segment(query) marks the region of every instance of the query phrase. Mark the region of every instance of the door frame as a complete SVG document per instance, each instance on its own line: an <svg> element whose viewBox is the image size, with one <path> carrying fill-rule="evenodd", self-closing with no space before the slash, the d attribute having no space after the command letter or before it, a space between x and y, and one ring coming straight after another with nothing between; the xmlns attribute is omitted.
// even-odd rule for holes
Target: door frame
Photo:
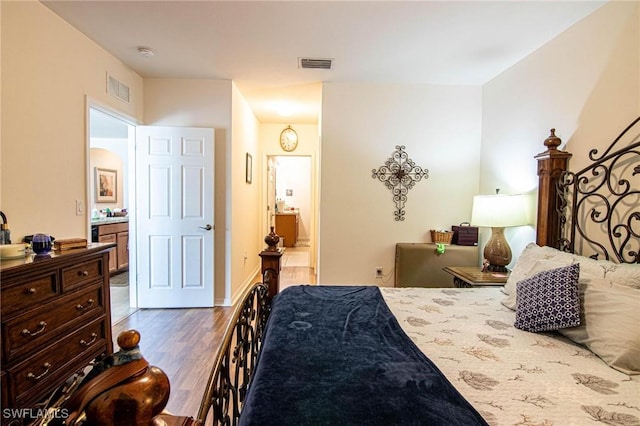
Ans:
<svg viewBox="0 0 640 426"><path fill-rule="evenodd" d="M275 212L266 209L268 202L268 169L269 159L275 157L303 157L310 158L311 176L310 175L311 198L310 209L311 213L309 230L310 234L309 255L310 264L309 266L317 275L318 261L318 249L319 245L318 236L318 201L319 193L317 156L313 153L294 153L296 154L277 152L279 153L264 152L262 162L263 168L262 172L263 180L262 202L261 202L263 214L261 221L263 229L263 235L267 235L270 231L269 226L270 215Z"/></svg>
<svg viewBox="0 0 640 426"><path fill-rule="evenodd" d="M91 170L90 159L91 140L90 127L90 110L93 109L97 110L129 125L128 144L129 151L128 186L128 207L129 211L136 212L135 163L135 129L140 123L135 118L104 103L85 94L85 138L86 142L85 147L85 182L86 192L85 197L86 201L85 206L88 239L90 240L91 236L91 206L88 205L91 199L91 193L92 189L90 183ZM135 215L129 215L129 238L128 242L129 250L129 303L131 308L137 309L138 305L137 294L137 262L136 220Z"/></svg>

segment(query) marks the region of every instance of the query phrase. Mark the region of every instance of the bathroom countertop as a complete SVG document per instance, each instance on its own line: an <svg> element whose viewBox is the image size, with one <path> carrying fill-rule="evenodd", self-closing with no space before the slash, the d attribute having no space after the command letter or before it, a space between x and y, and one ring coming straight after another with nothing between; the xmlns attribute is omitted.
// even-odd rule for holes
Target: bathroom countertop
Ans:
<svg viewBox="0 0 640 426"><path fill-rule="evenodd" d="M123 216L119 217L107 217L95 219L92 219L91 222L92 225L97 225L108 224L117 223L128 222L129 220L128 216Z"/></svg>
<svg viewBox="0 0 640 426"><path fill-rule="evenodd" d="M281 212L277 212L276 214L299 214L299 209L295 209L293 210L285 210Z"/></svg>

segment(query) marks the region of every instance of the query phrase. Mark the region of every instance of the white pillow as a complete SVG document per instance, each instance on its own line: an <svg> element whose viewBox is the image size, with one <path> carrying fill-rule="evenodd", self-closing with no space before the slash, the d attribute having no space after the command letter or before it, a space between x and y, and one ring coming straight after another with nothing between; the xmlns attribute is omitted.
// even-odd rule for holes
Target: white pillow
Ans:
<svg viewBox="0 0 640 426"><path fill-rule="evenodd" d="M520 273L520 278L518 282L532 277L538 273L545 271L562 267L569 266L565 264L549 260L536 260L533 264L527 265L531 268L526 271ZM514 290L504 299L500 301L504 306L512 310L516 310L517 304L516 302L517 298L517 291Z"/></svg>
<svg viewBox="0 0 640 426"><path fill-rule="evenodd" d="M529 272L536 263L537 261L545 259L553 259L556 250L545 246L541 247L532 242L527 245L518 258L512 270L502 291L508 295L515 292L517 282L529 277ZM566 266L565 263L559 266Z"/></svg>
<svg viewBox="0 0 640 426"><path fill-rule="evenodd" d="M618 285L606 279L581 277L579 284L580 301L581 309L579 326L559 330L559 332L578 344L583 344L612 367L626 374L640 374L640 290L622 285Z"/></svg>
<svg viewBox="0 0 640 426"><path fill-rule="evenodd" d="M567 266L574 263L580 263L580 273L602 278L610 280L617 284L636 288L640 289L640 265L636 264L619 264L609 261L599 261L586 257L564 252L551 247L545 246L541 247L533 243L529 243L525 248L516 263L502 291L508 295L515 292L516 284L523 279L528 277L529 272L538 260L551 260L555 262L560 266Z"/></svg>

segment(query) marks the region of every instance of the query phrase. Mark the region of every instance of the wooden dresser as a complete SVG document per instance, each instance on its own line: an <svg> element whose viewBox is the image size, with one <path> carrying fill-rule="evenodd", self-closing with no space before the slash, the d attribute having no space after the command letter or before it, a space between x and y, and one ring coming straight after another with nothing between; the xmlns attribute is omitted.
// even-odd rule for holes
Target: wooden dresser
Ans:
<svg viewBox="0 0 640 426"><path fill-rule="evenodd" d="M19 259L0 261L0 283L2 314L1 387L3 408L33 408L35 403L46 397L72 375L98 356L113 353L111 326L109 282L109 252L115 245L95 243L86 248L51 253L45 256L29 256Z"/></svg>

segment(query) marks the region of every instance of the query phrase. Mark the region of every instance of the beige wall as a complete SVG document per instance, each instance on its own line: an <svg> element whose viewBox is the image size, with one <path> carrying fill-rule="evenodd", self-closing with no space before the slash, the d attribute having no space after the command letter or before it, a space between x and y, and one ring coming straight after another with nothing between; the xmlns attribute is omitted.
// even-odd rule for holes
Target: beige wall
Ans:
<svg viewBox="0 0 640 426"><path fill-rule="evenodd" d="M37 232L49 233L58 238L87 237L88 223L91 207L87 198L87 148L85 124L86 108L86 95L141 122L143 86L142 78L37 1L1 2L2 77L1 82L1 135L2 145L0 181L1 191L0 208L8 217L13 241L19 241L25 235ZM127 104L108 95L105 90L107 72L131 88L131 103ZM76 200L81 200L84 206L84 214L79 216L75 213Z"/></svg>
<svg viewBox="0 0 640 426"><path fill-rule="evenodd" d="M593 148L604 149L640 113L639 18L639 2L610 2L523 60L488 83L483 88L482 150L481 154L480 191L488 194L496 187L503 188L510 192L535 192L537 187L536 163L532 157L544 150L543 141L549 134L549 128L557 128L557 133L573 156L570 162L571 170L578 170L586 164L588 151ZM532 226L528 229L512 229L508 234L514 253L518 255L527 243L536 239Z"/></svg>
<svg viewBox="0 0 640 426"><path fill-rule="evenodd" d="M368 284L393 285L393 275L395 244L399 242L430 242L429 230L446 228L470 219L472 197L478 192L478 182L481 127L481 87L370 84L364 83L326 83L323 88L320 204L319 232L320 250L319 283ZM418 183L408 192L405 221L395 221L392 193L382 182L372 178L372 169L378 169L393 154L396 145L405 145L409 157L419 166L429 169L429 178ZM387 277L381 280L375 280L375 269L382 266Z"/></svg>
<svg viewBox="0 0 640 426"><path fill-rule="evenodd" d="M124 189L125 185L125 169L122 157L112 151L102 148L90 148L90 159L91 169L89 175L89 187L90 199L88 203L89 215L94 206L98 210L106 209L125 208L127 202ZM98 203L96 200L96 189L95 168L107 169L116 171L116 190L117 198L116 203Z"/></svg>
<svg viewBox="0 0 640 426"><path fill-rule="evenodd" d="M262 185L262 176L259 172L259 124L254 114L246 101L233 83L232 88L232 145L230 163L232 172L230 205L231 211L231 235L233 236L231 246L231 293L235 299L245 286L251 284L260 268L260 259L257 254L262 250L264 245L260 233L260 189ZM252 183L246 183L246 153L252 155Z"/></svg>

